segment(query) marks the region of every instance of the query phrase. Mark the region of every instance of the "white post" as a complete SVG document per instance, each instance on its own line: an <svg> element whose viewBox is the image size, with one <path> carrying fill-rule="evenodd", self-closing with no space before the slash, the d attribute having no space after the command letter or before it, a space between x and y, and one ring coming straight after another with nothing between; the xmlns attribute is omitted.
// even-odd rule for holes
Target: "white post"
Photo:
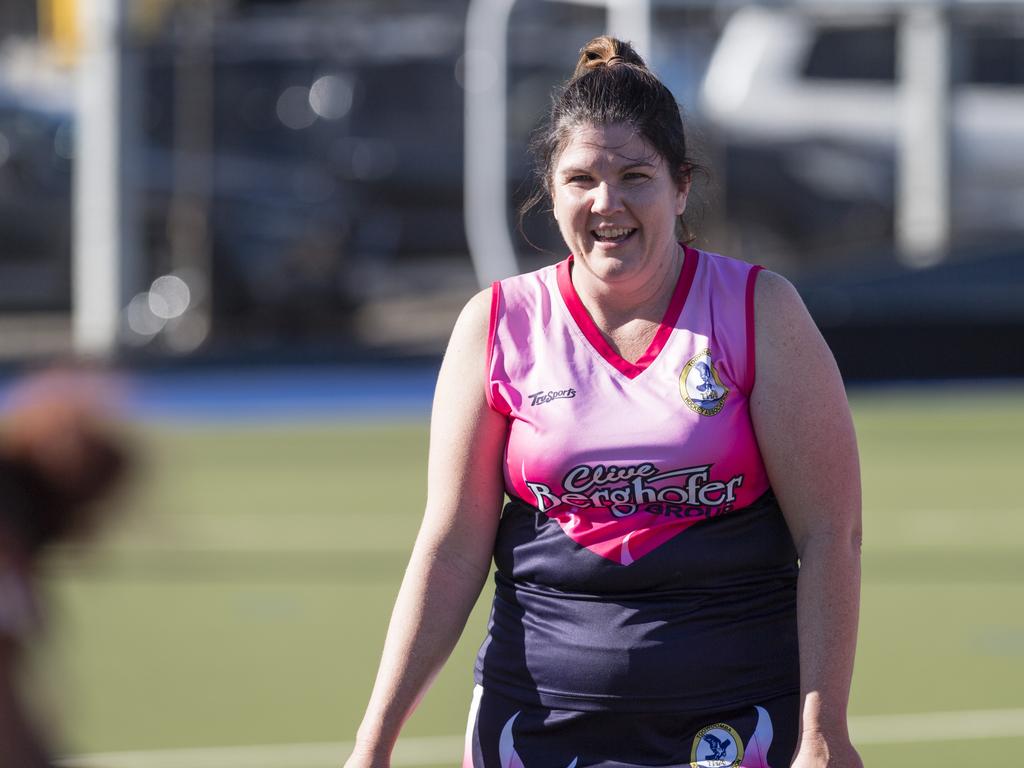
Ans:
<svg viewBox="0 0 1024 768"><path fill-rule="evenodd" d="M470 252L479 286L485 287L493 281L515 274L518 270L508 222L507 175L506 159L507 149L506 88L507 82L507 34L510 14L516 0L470 0L467 14L465 51L463 61L465 96L464 181L464 216ZM576 4L604 6L608 9L608 30L615 36L632 41L638 52L649 60L651 47L650 0L561 0Z"/></svg>
<svg viewBox="0 0 1024 768"><path fill-rule="evenodd" d="M904 11L900 25L898 56L900 75L900 124L899 128L896 220L897 241L901 259L910 266L928 266L942 259L950 243L950 166L951 162L950 95L950 38L948 13L940 4L932 5L915 5Z"/></svg>
<svg viewBox="0 0 1024 768"><path fill-rule="evenodd" d="M619 39L631 42L635 50L650 64L652 59L651 16L650 0L608 0L608 33Z"/></svg>
<svg viewBox="0 0 1024 768"><path fill-rule="evenodd" d="M465 94L464 183L464 212L467 237L478 283L482 288L497 280L515 274L518 270L508 222L507 177L506 156L507 148L506 90L508 20L515 0L471 0L467 13L465 50L463 64Z"/></svg>
<svg viewBox="0 0 1024 768"><path fill-rule="evenodd" d="M122 299L121 274L123 250L120 201L122 185L120 40L124 16L123 0L83 0L79 5L82 45L77 74L76 136L73 193L73 256L72 324L74 349L79 354L106 357L115 352Z"/></svg>

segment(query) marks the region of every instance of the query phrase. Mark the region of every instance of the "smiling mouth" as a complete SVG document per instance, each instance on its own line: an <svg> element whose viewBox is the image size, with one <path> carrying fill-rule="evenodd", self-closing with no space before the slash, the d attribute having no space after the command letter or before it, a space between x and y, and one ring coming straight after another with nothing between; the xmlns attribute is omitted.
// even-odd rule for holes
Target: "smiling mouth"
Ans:
<svg viewBox="0 0 1024 768"><path fill-rule="evenodd" d="M633 235L637 230L634 228L609 228L611 229L593 230L591 233L597 242L605 242L614 243L624 241Z"/></svg>

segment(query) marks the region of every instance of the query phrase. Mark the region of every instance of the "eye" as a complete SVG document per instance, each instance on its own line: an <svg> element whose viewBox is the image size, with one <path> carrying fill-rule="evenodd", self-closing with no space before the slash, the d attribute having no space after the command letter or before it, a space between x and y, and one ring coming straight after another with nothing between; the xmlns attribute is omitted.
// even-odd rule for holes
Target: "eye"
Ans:
<svg viewBox="0 0 1024 768"><path fill-rule="evenodd" d="M640 182L648 180L650 178L648 174L637 171L630 171L623 175L624 180L634 182Z"/></svg>
<svg viewBox="0 0 1024 768"><path fill-rule="evenodd" d="M592 177L587 174L576 174L568 177L566 180L569 183L586 183L590 181Z"/></svg>

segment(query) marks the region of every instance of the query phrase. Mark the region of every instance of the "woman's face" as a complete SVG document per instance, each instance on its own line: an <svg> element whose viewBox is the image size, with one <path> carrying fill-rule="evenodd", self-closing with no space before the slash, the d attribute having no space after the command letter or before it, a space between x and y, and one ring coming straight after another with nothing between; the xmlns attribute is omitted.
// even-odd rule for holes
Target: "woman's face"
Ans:
<svg viewBox="0 0 1024 768"><path fill-rule="evenodd" d="M554 215L564 239L577 261L598 278L608 283L644 279L673 263L678 246L675 239L675 221L685 210L689 183L677 184L660 154L640 135L627 125L617 123L603 126L584 125L575 129L557 160L551 180Z"/></svg>

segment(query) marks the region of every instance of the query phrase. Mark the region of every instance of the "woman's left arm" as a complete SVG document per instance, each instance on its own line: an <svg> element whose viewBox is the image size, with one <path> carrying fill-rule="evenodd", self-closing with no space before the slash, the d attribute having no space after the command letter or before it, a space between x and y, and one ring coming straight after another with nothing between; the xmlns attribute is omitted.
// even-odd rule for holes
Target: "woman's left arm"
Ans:
<svg viewBox="0 0 1024 768"><path fill-rule="evenodd" d="M798 626L801 685L801 724L793 768L862 768L862 763L848 736L847 708L856 644L860 585L861 495L856 439L845 391L835 360L791 283L775 274L764 271L758 275L755 296L756 377L750 400L753 424L767 471L800 557L798 585Z"/></svg>

